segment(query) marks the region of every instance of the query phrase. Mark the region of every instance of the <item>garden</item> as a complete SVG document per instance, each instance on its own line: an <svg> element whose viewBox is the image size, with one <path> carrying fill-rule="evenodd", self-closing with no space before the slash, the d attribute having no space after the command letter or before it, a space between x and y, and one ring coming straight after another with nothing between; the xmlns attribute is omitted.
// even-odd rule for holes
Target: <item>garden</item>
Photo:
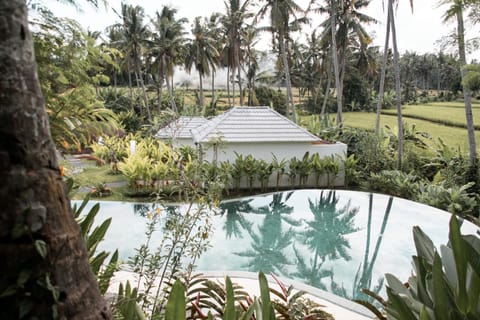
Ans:
<svg viewBox="0 0 480 320"><path fill-rule="evenodd" d="M353 299L381 319L480 319L480 241L478 235L480 204L477 113L480 72L478 64L467 65L462 19L477 25L480 11L478 2L444 2L445 18L457 21L455 35L458 54L405 52L375 47L364 26L376 20L362 12L371 1L312 1L304 11L295 1L224 1L225 11L187 21L174 7L159 5L158 11L149 17L142 6L120 3L115 12L116 21L104 31L88 31L73 19L57 17L43 1L10 0L0 3L0 67L5 78L0 81L2 186L0 221L1 254L0 319L45 319L330 319L336 318L326 308L280 280L275 269L258 271L259 297L227 278L216 282L197 273L197 262L208 250L215 233L211 220L219 213L230 218L225 227L232 234L247 232L253 248L240 248L237 255L252 258L250 263L270 262L289 263L282 250L288 247L297 264L289 276L305 275L320 286L322 278L330 278L332 291ZM317 153L268 161L240 153L232 161L205 161L201 150L154 138L159 129L180 116L214 117L236 105L268 106L327 142L339 141L348 145L347 154L337 157L320 157ZM425 204L449 212L448 235L440 248L420 227L413 227L412 275L406 280L387 273L385 294L368 278L385 232L396 234L386 226L394 197ZM365 255L355 275L354 286L363 289L363 296L348 295L343 285L334 281L332 270L321 268L328 259L350 261L346 236L358 231L352 222L359 209L338 205L340 189L382 194L386 202L383 219L375 215L370 204L367 214ZM102 220L102 207L92 199L134 201L144 227L143 242L125 262L117 250L104 250L102 246L114 222L121 221L121 214ZM291 219L292 208L287 202L294 193L313 188L321 198L300 201L309 218ZM270 202L253 210L245 196L268 194ZM322 23L306 37L300 31L320 11ZM394 1L389 0L387 26L395 40ZM271 50L260 50L257 45L263 31L272 36ZM130 276L111 292L113 280L121 270ZM242 214L252 210L259 223L255 229ZM380 231L370 258L371 231L376 226ZM122 234L125 241L137 236L130 224ZM334 238L342 244L329 249L323 245ZM472 234L463 234L462 224L475 228ZM267 225L273 225L274 232L266 233ZM89 0L97 9L101 1ZM256 28L262 20L270 25ZM177 76L180 70L186 74L181 80ZM299 250L314 252L303 256Z"/></svg>

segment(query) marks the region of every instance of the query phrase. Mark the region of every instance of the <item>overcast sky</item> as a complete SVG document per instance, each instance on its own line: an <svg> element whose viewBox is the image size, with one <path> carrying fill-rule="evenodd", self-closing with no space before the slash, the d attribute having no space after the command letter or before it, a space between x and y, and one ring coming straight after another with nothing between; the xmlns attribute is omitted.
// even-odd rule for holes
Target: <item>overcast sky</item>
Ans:
<svg viewBox="0 0 480 320"><path fill-rule="evenodd" d="M437 7L438 0L414 0L414 10L412 14L408 0L401 0L396 15L398 42L400 52L415 51L419 53L445 51L449 48L441 48L436 42L443 36L454 30L455 24L447 25L442 24L442 17L445 7ZM164 1L158 0L126 0L123 2L144 7L147 16L154 16L155 12L160 10L163 5L171 5L179 10L178 17L187 17L191 22L195 16L208 16L214 11L224 12L225 5L223 0L168 0ZM86 28L93 30L100 30L119 21L112 9L94 9L80 1L83 6L83 12L77 12L74 8L60 4L55 0L43 0L58 16L65 16L76 19ZM386 14L383 10L382 0L372 0L366 13L379 20L378 24L366 28L374 35L374 43L383 47L385 30L385 20ZM109 0L109 6L120 12L121 0ZM468 37L478 35L478 27L474 31L472 26L467 24ZM297 0L297 3L305 8L310 0ZM316 26L322 21L322 17L316 17L311 25ZM478 52L474 52L470 57L479 57Z"/></svg>

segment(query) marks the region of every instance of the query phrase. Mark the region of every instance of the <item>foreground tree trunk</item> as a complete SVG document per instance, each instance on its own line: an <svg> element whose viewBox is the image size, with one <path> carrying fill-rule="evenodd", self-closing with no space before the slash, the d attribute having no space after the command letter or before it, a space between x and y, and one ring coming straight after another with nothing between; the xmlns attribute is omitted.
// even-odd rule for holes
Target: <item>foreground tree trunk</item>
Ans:
<svg viewBox="0 0 480 320"><path fill-rule="evenodd" d="M110 315L98 288L97 282L90 268L87 253L78 224L74 221L64 183L60 174L53 143L50 136L48 120L36 70L32 39L28 30L27 9L24 0L0 1L0 69L2 73L0 84L0 176L1 182L0 201L2 205L0 212L0 291L2 292L0 314L0 319L52 319L56 317L68 319L111 319Z"/></svg>

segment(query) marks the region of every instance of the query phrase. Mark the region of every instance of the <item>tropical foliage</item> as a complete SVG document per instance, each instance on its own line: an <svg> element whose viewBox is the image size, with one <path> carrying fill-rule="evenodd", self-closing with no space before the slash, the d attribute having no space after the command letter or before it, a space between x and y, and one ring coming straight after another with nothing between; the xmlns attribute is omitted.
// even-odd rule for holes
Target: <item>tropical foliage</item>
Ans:
<svg viewBox="0 0 480 320"><path fill-rule="evenodd" d="M385 311L383 313L371 304L359 301L374 312L381 319L477 319L480 315L480 301L477 294L480 289L480 277L478 266L480 259L480 239L474 235L462 235L460 231L461 222L453 215L450 220L449 243L437 249L431 239L418 227L414 227L413 234L417 254L413 258L413 275L409 278L407 283L403 283L392 274L386 274L388 302L376 296L377 300L382 303Z"/></svg>

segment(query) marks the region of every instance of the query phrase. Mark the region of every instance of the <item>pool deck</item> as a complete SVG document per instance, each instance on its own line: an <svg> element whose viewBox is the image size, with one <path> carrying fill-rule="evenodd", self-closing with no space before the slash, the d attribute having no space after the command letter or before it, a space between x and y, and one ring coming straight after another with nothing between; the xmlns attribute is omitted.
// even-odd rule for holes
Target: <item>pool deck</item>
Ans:
<svg viewBox="0 0 480 320"><path fill-rule="evenodd" d="M302 283L297 281L285 278L279 277L279 280L287 286L292 285L295 290L307 292L306 296L316 302L323 306L323 310L333 315L336 320L368 320L375 319L375 316L365 308L353 302L328 292ZM258 274L253 272L237 271L196 271L201 274L206 278L215 279L223 282L224 278L228 275L234 283L241 285L250 295L258 297L260 294L258 284ZM118 292L118 285L128 280L135 281L136 275L129 271L122 270L117 272L111 282L108 292L114 294ZM277 283L271 276L267 275L267 279L271 287L278 287Z"/></svg>

